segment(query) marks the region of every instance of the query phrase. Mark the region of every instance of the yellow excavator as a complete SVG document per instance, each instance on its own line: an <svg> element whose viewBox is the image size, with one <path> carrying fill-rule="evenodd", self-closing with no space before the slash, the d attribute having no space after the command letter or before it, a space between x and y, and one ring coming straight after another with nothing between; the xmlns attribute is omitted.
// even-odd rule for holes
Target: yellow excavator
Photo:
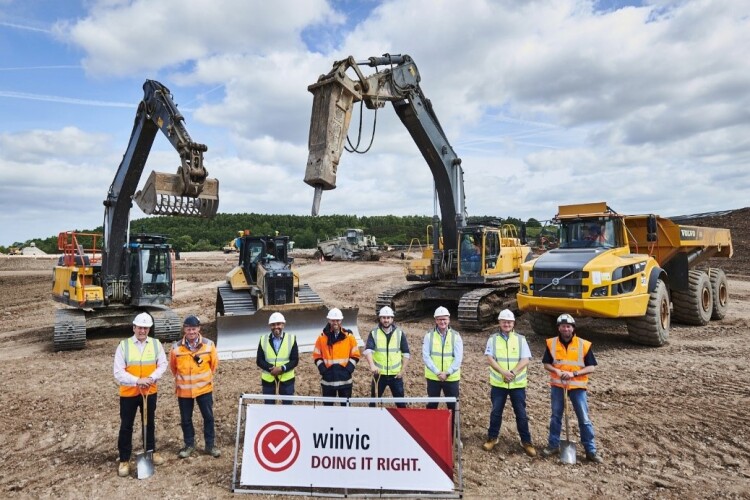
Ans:
<svg viewBox="0 0 750 500"><path fill-rule="evenodd" d="M144 213L151 215L175 215L208 218L213 217L218 209L218 180L210 178L202 162L207 146L193 142L184 125L184 118L173 101L169 89L154 80L145 80L144 96L138 107L129 143L104 202L105 207L103 234L85 233L71 231L59 233L58 248L62 253L53 274L52 298L67 307L56 310L54 333L54 349L59 350L81 349L85 346L87 330L129 324L137 312L146 311L154 318L153 335L163 340L174 340L180 337L181 319L168 307L172 300L174 281L173 251L163 235L132 234L130 230L130 209L134 199ZM154 139L160 129L180 155L181 164L176 174L152 172L141 191L136 191Z"/></svg>
<svg viewBox="0 0 750 500"><path fill-rule="evenodd" d="M390 102L420 151L433 175L435 190L442 218L435 214L433 221L433 246L425 251L421 259L411 264L406 279L412 283L383 291L377 298L375 311L386 305L394 309L399 318L416 317L430 312L440 305L453 309L462 328L479 329L495 322L499 311L505 308L516 308L515 296L518 289L518 272L522 263L530 257L531 248L522 243L515 227L490 224L467 225L462 163L450 144L438 120L431 103L424 95L419 84L421 77L414 61L407 55L386 55L358 61L351 57L334 63L333 68L307 88L314 95L309 138L309 154L304 181L315 189L312 214L318 215L323 190L335 189L337 171L351 119L353 105L357 102L375 111ZM368 77L361 72L360 66L383 67ZM350 141L351 151L358 151L359 140L354 144ZM354 72L353 78L346 73L350 70Z"/></svg>

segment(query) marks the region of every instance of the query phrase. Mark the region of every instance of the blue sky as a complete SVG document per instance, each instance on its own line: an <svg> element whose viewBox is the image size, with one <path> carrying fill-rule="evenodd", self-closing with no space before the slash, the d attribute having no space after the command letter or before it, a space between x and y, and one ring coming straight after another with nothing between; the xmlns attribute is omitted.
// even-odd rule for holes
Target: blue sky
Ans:
<svg viewBox="0 0 750 500"><path fill-rule="evenodd" d="M193 139L208 146L204 164L221 183L219 212L309 213L314 191L303 182L312 96L305 90L336 61L352 55L359 60L385 53L409 53L420 69L422 85L464 167L468 214L545 218L554 216L558 204L604 200L618 212L674 215L745 207L750 180L750 63L745 53L750 44L750 7L734 0L627 2L610 0L466 1L414 0L371 1L115 0L57 1L0 0L0 246L53 235L62 230L94 228L102 223L104 198L128 143L144 79L156 79L171 89ZM320 214L433 214L432 179L425 162L389 106L379 113L373 149L366 155L344 155L339 166L338 189L324 194ZM158 135L145 171L175 172L180 160L165 138Z"/></svg>

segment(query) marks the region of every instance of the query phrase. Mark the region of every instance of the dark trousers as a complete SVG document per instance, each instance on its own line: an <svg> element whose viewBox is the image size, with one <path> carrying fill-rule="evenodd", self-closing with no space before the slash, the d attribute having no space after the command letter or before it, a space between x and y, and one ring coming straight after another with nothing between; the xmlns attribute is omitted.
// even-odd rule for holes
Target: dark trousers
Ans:
<svg viewBox="0 0 750 500"><path fill-rule="evenodd" d="M350 398L352 394L352 390L353 386L351 385L340 387L332 387L321 384L321 392L323 397L329 397ZM325 406L331 406L334 404L330 402L326 402L322 404ZM346 406L346 402L342 401L340 406Z"/></svg>
<svg viewBox="0 0 750 500"><path fill-rule="evenodd" d="M520 388L510 389L492 386L490 395L492 404L488 434L489 439L493 439L499 436L502 420L502 415L506 402L509 396L515 414L517 430L521 439L522 443L531 443L531 438L526 411L526 388Z"/></svg>
<svg viewBox="0 0 750 500"><path fill-rule="evenodd" d="M206 448L209 449L213 447L215 442L215 437L212 391L194 398L178 398L178 402L180 413L182 431L185 446L195 447L195 433L192 418L194 404L197 403L199 409L203 419L204 443Z"/></svg>
<svg viewBox="0 0 750 500"><path fill-rule="evenodd" d="M394 375L382 375L378 376L373 376L371 383L371 397L377 397L382 397L386 388L390 388L393 397L404 397L405 394L404 390L403 379ZM398 408L406 408L406 403L395 403ZM372 407L376 406L375 403L370 403L371 408ZM377 396L376 395L376 378L377 380Z"/></svg>
<svg viewBox="0 0 750 500"><path fill-rule="evenodd" d="M120 397L120 426L118 438L118 448L120 461L125 462L129 461L132 453L132 437L135 418L139 408L141 415L141 426L143 423L143 403L142 396L138 395L133 397ZM157 401L157 394L147 395L147 413L146 438L145 449L149 451L155 450L155 416Z"/></svg>
<svg viewBox="0 0 750 500"><path fill-rule="evenodd" d="M293 396L295 392L295 379L293 378L287 381L280 382L278 386L278 395ZM262 387L262 394L267 395L276 395L276 382L268 382L263 380L261 381ZM264 404L275 404L276 400L265 400ZM286 405L290 405L294 402L285 400L281 402Z"/></svg>
<svg viewBox="0 0 750 500"><path fill-rule="evenodd" d="M455 397L458 401L459 395L459 381L443 381L427 379L427 393L428 397L440 397L442 395L446 397ZM455 403L447 403L447 407L451 410L451 428L455 430ZM426 408L429 409L435 409L438 407L438 403L427 403Z"/></svg>

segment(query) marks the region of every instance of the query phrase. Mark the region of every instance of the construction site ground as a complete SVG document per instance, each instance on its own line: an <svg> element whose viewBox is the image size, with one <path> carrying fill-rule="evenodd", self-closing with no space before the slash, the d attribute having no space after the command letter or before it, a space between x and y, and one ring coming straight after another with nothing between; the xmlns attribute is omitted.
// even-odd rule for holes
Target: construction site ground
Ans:
<svg viewBox="0 0 750 500"><path fill-rule="evenodd" d="M483 353L489 331L464 333L465 352L460 396L464 496L470 498L750 498L750 259L747 252L748 208L710 224L732 228L736 254L728 266L731 305L725 319L700 328L673 324L669 344L659 349L631 344L623 323L600 320L581 320L579 334L592 341L599 366L591 378L589 404L599 449L605 460L601 466L584 462L580 446L577 465L564 465L556 458L528 458L521 449L510 404L506 407L499 444L492 453L483 450L490 410L488 372ZM24 498L230 498L238 399L242 393L260 393L260 377L254 359L226 361L219 366L214 393L217 439L224 454L217 459L201 454L182 460L176 456L183 444L173 380L168 371L160 384L157 415L157 448L166 460L149 480L117 477L118 394L112 374L113 355L118 341L129 334L128 330L99 332L88 337L86 350L54 353L51 342L55 303L50 300L52 256L1 256L0 285L2 403L0 407L0 490L5 496ZM404 261L394 254L378 262L319 262L299 256L296 265L301 275L330 306L360 307L359 328L364 338L375 323L374 304L378 291L404 282ZM216 287L237 258L219 252L183 255L176 267L178 277L174 307L180 315L197 314L207 323L203 333L215 339L214 306ZM527 335L534 358L529 371L528 410L533 440L539 450L545 445L550 412L547 379L541 363L545 340L532 333L526 319L520 316L515 329ZM425 396L421 343L432 319L400 323L415 354L405 376L407 395ZM306 352L297 371L297 394L319 395L319 375ZM369 396L369 375L362 364L355 372L354 396ZM141 449L140 425L135 426L134 450ZM200 447L202 443L200 415L194 417ZM344 471L328 471L341 476L342 486L346 484ZM579 441L577 426L573 424L574 440Z"/></svg>

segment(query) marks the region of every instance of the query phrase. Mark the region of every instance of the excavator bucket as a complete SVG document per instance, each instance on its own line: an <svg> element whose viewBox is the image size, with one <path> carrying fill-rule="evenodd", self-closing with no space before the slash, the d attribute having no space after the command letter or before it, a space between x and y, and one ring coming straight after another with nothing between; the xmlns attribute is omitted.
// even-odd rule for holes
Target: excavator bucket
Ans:
<svg viewBox="0 0 750 500"><path fill-rule="evenodd" d="M296 336L299 352L311 352L318 337L321 333L326 324L327 307L320 305L309 307L295 305L287 309L283 306L271 306L261 309L256 314L228 315L217 316L216 321L217 333L216 346L218 355L220 360L249 358L257 356L257 350L261 336L270 334L270 329L268 322L270 315L274 312L281 312L286 320L285 331ZM343 327L352 331L360 346L364 345L357 326L358 308L341 308L344 318Z"/></svg>
<svg viewBox="0 0 750 500"><path fill-rule="evenodd" d="M197 196L185 195L184 182L181 176L176 174L169 174L152 171L142 190L137 192L133 198L144 213L150 215L177 215L207 218L211 218L217 213L219 200L218 196L219 182L215 179L206 178L203 182L202 189Z"/></svg>

